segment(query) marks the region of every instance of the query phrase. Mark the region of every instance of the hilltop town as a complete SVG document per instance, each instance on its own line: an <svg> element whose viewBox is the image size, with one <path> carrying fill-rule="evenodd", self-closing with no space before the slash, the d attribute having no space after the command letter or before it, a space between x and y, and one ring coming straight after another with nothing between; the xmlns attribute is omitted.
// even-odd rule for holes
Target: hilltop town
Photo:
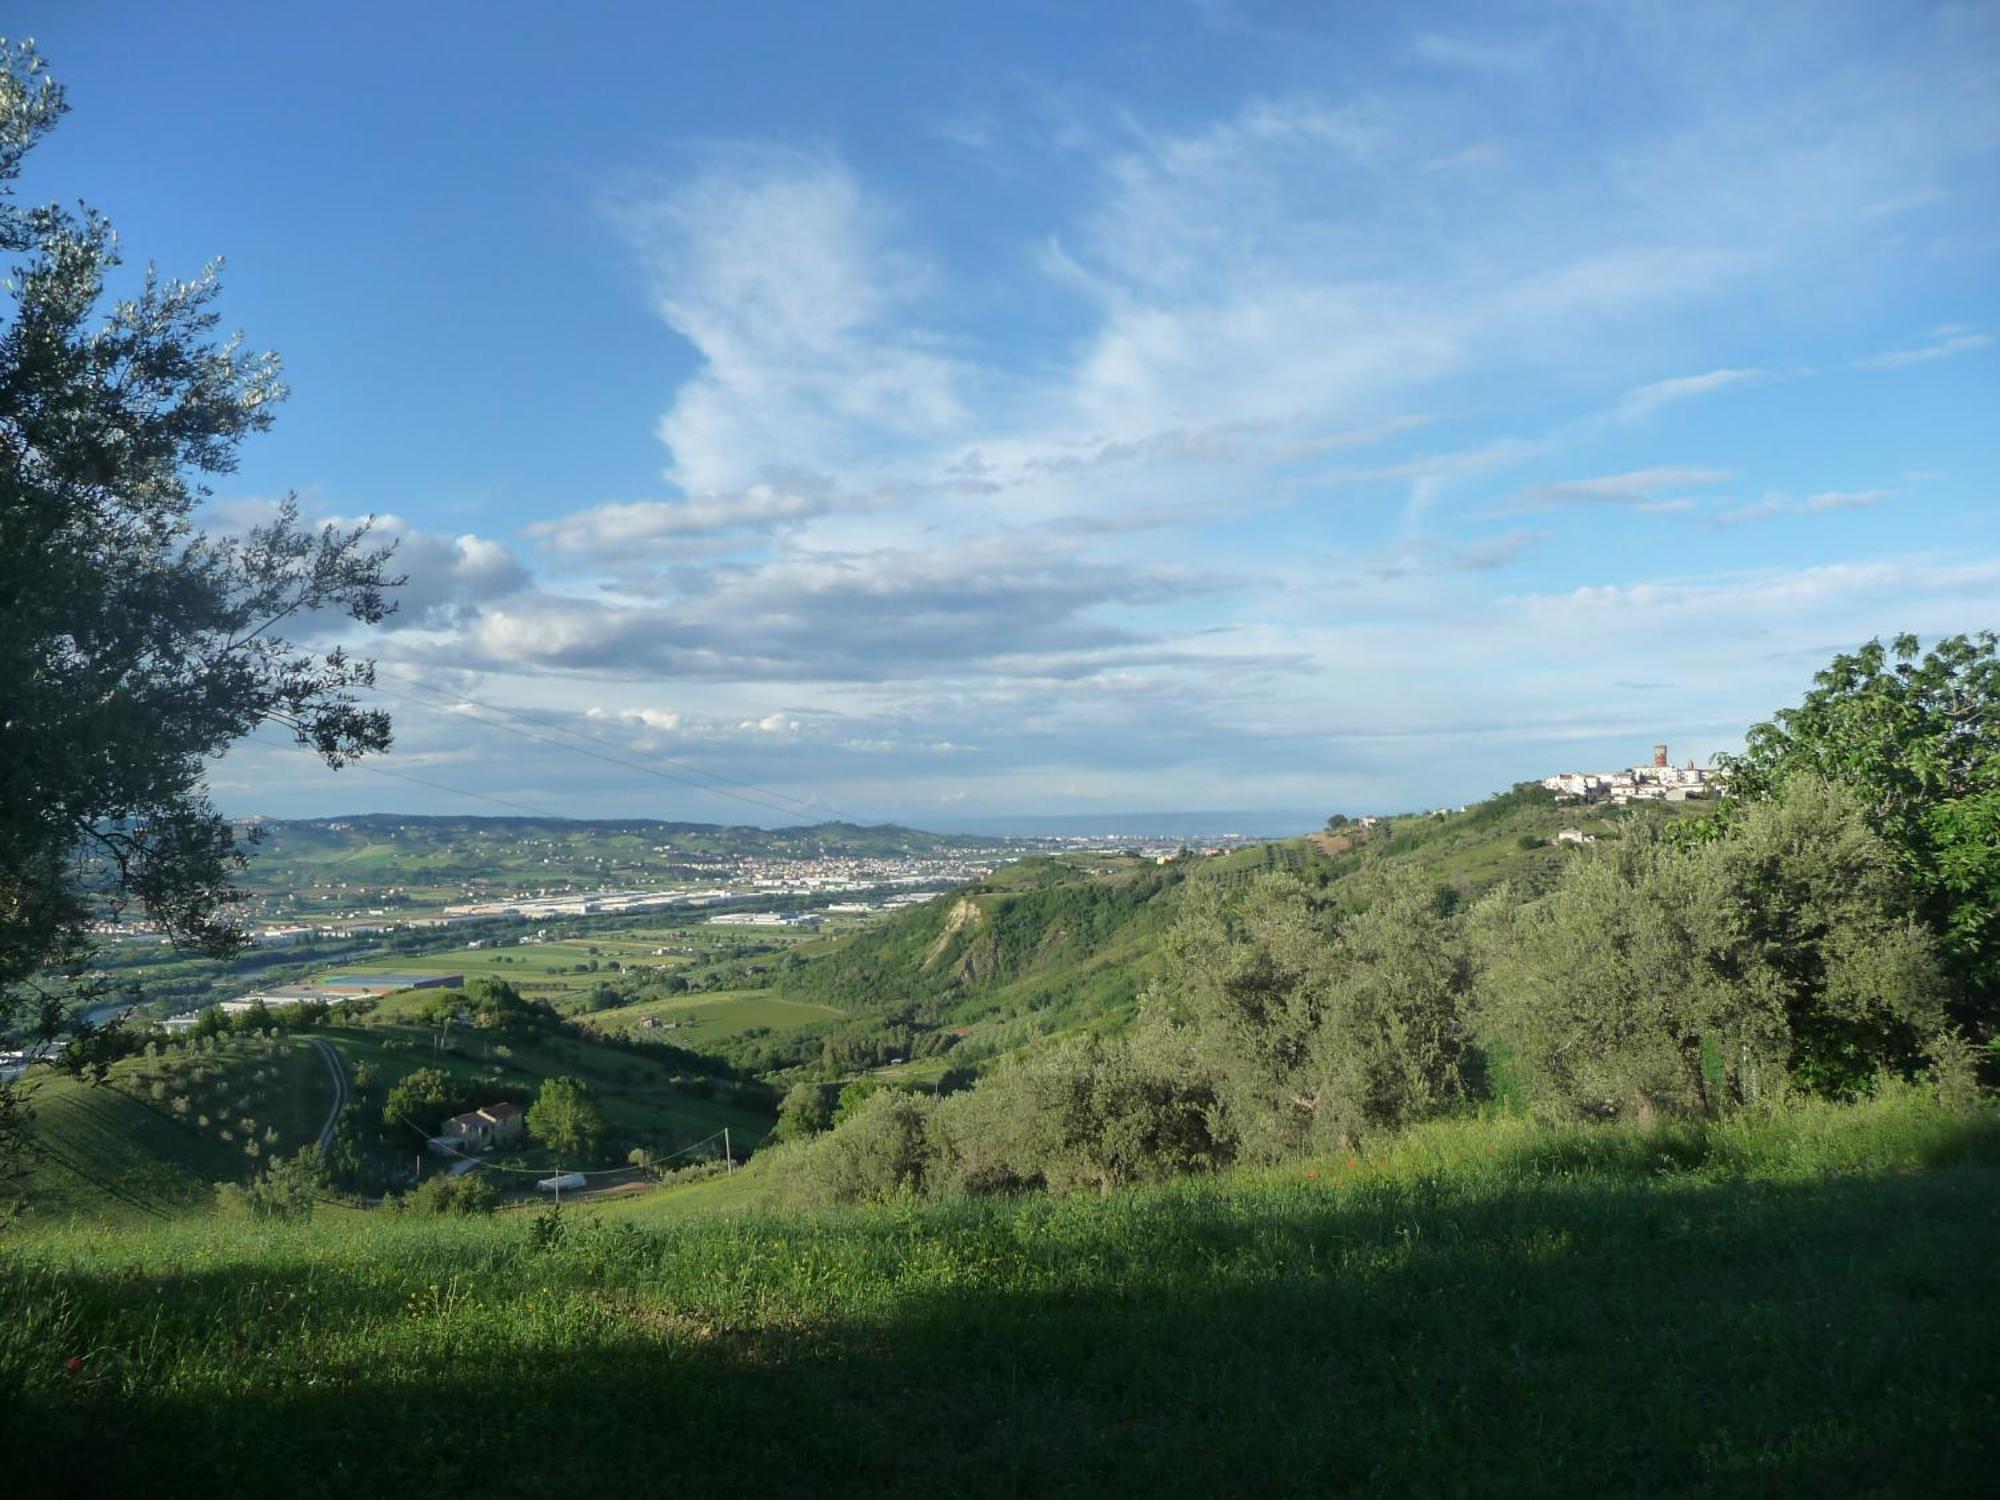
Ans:
<svg viewBox="0 0 2000 1500"><path fill-rule="evenodd" d="M1597 772L1566 771L1542 779L1541 785L1565 800L1623 805L1636 801L1681 802L1709 797L1719 785L1724 773L1716 769L1698 767L1691 758L1681 767L1671 763L1665 743L1653 746L1651 762L1624 770Z"/></svg>

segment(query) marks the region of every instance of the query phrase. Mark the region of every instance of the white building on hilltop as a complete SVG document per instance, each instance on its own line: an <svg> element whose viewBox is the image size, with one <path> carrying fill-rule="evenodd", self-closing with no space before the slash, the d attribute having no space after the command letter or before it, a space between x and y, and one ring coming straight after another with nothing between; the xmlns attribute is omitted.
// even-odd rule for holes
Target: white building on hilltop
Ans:
<svg viewBox="0 0 2000 1500"><path fill-rule="evenodd" d="M1682 767L1670 762L1665 744L1654 745L1652 763L1625 770L1602 772L1565 772L1542 779L1541 785L1567 800L1608 801L1616 805L1645 800L1682 801L1707 797L1718 783L1722 773L1712 769L1697 767L1691 759Z"/></svg>

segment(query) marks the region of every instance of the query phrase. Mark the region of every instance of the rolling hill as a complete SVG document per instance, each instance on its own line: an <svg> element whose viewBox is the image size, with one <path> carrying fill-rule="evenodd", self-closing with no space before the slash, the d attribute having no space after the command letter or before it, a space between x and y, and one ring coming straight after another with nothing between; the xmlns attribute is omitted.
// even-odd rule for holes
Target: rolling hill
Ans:
<svg viewBox="0 0 2000 1500"><path fill-rule="evenodd" d="M1059 1030L1116 1028L1129 1017L1139 996L1164 963L1162 942L1190 885L1236 886L1269 874L1290 874L1335 904L1351 900L1349 880L1371 864L1412 867L1469 901L1505 881L1528 892L1546 887L1569 861L1588 856L1585 846L1556 839L1564 829L1611 842L1640 820L1684 815L1686 808L1592 809L1559 806L1541 789L1527 787L1451 813L1418 815L1210 856L1188 854L1163 864L1117 855L1070 855L1026 860L972 885L850 935L798 946L774 971L772 990L788 1000L832 1007L847 1017L853 1057L866 1060L870 1034L881 1034L880 1061L899 1052L949 1048L954 1058L981 1059Z"/></svg>

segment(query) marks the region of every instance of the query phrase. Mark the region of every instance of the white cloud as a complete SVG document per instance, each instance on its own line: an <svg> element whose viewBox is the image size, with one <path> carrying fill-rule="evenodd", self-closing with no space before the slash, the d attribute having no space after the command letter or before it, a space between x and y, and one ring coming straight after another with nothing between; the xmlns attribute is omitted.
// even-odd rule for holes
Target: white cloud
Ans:
<svg viewBox="0 0 2000 1500"><path fill-rule="evenodd" d="M843 496L825 483L784 487L762 483L732 494L704 494L677 501L647 501L601 504L527 527L525 534L570 557L624 560L693 538L707 539L746 533L760 534L841 511L865 511L893 503L890 495Z"/></svg>
<svg viewBox="0 0 2000 1500"><path fill-rule="evenodd" d="M1510 565L1531 548L1547 539L1548 533L1518 529L1499 536L1475 538L1455 543L1426 538L1408 538L1366 568L1369 574L1377 579L1391 580L1413 575L1444 573L1479 573L1497 571Z"/></svg>
<svg viewBox="0 0 2000 1500"><path fill-rule="evenodd" d="M1950 196L1943 188L1933 186L1898 195L1870 204L1861 210L1863 217L1874 218L1898 215L1945 200Z"/></svg>
<svg viewBox="0 0 2000 1500"><path fill-rule="evenodd" d="M1525 73L1540 67L1547 58L1548 41L1541 37L1514 38L1484 37L1438 32L1424 32L1415 39L1413 50L1418 58L1433 65L1478 72Z"/></svg>
<svg viewBox="0 0 2000 1500"><path fill-rule="evenodd" d="M1907 612L1936 615L1934 610L1916 611L1907 606L1911 599L1939 600L1989 591L2000 582L2000 558L1952 564L1919 556L1860 563L1838 563L1791 570L1773 569L1726 578L1653 581L1626 585L1586 586L1563 594L1524 596L1515 602L1527 619L1584 633L1649 623L1663 628L1677 621L1704 618L1716 625L1778 618L1793 626L1816 615L1848 618L1844 612L1866 601L1889 601ZM1899 625L1879 625L1874 629L1921 628L1922 620Z"/></svg>
<svg viewBox="0 0 2000 1500"><path fill-rule="evenodd" d="M1709 394L1728 387L1757 382L1764 378L1762 370L1747 369L1720 369L1703 374L1671 378L1629 390L1618 403L1621 415L1632 417L1641 416L1673 402Z"/></svg>
<svg viewBox="0 0 2000 1500"><path fill-rule="evenodd" d="M1172 660L1178 652L1169 632L1110 619L1227 591L1235 581L1215 572L1183 566L1095 562L1070 545L1000 535L962 542L947 549L793 553L766 562L674 569L634 598L518 591L489 605L467 627L464 645L485 663L638 678L666 674L699 680L888 681L966 670L1002 675L1026 668L1062 676L1095 670L1108 660Z"/></svg>
<svg viewBox="0 0 2000 1500"><path fill-rule="evenodd" d="M1685 467L1659 467L1537 485L1525 491L1523 497L1536 506L1599 504L1658 509L1681 509L1691 503L1665 495L1663 491L1712 485L1730 478L1729 470Z"/></svg>
<svg viewBox="0 0 2000 1500"><path fill-rule="evenodd" d="M1864 491L1823 491L1798 500L1782 495L1771 495L1753 504L1717 512L1705 518L1708 525L1723 527L1779 516L1817 515L1827 512L1870 508L1891 497L1894 492L1886 489L1872 489Z"/></svg>
<svg viewBox="0 0 2000 1500"><path fill-rule="evenodd" d="M1968 331L1949 334L1925 345L1894 350L1856 361L1855 368L1866 370L1895 370L1928 363L1991 346L1994 341L1990 334Z"/></svg>
<svg viewBox="0 0 2000 1500"><path fill-rule="evenodd" d="M905 322L931 274L925 263L894 243L892 218L839 159L827 154L738 146L715 152L693 179L668 190L627 194L612 211L652 276L656 309L697 351L703 363L659 423L659 434L672 452L672 480L692 494L737 492L768 480L775 471L828 468L875 458L881 444L935 436L962 421L968 371L924 331Z"/></svg>
<svg viewBox="0 0 2000 1500"><path fill-rule="evenodd" d="M531 587L531 576L505 542L473 533L449 534L421 529L394 513L371 516L316 515L303 518L307 527L370 528L366 546L394 548L387 572L406 581L389 595L396 608L385 623L387 630L447 629L469 617L483 604ZM239 536L276 518L280 502L259 498L237 497L210 502L199 517L204 529L215 534ZM347 617L335 611L308 621L294 621L291 627L303 634L341 632L347 628Z"/></svg>

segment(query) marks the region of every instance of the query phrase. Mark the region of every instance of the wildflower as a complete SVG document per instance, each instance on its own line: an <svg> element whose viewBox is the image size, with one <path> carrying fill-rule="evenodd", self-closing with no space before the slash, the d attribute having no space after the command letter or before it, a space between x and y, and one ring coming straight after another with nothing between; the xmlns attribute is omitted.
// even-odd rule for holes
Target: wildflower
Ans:
<svg viewBox="0 0 2000 1500"><path fill-rule="evenodd" d="M1350 1168L1357 1168L1360 1164L1357 1157L1349 1157L1347 1164Z"/></svg>
<svg viewBox="0 0 2000 1500"><path fill-rule="evenodd" d="M84 1362L81 1356L72 1356L66 1363L67 1370L71 1373L77 1373L82 1370Z"/></svg>
<svg viewBox="0 0 2000 1500"><path fill-rule="evenodd" d="M1313 1181L1317 1181L1320 1175L1317 1170L1310 1170L1305 1173L1306 1180Z"/></svg>

